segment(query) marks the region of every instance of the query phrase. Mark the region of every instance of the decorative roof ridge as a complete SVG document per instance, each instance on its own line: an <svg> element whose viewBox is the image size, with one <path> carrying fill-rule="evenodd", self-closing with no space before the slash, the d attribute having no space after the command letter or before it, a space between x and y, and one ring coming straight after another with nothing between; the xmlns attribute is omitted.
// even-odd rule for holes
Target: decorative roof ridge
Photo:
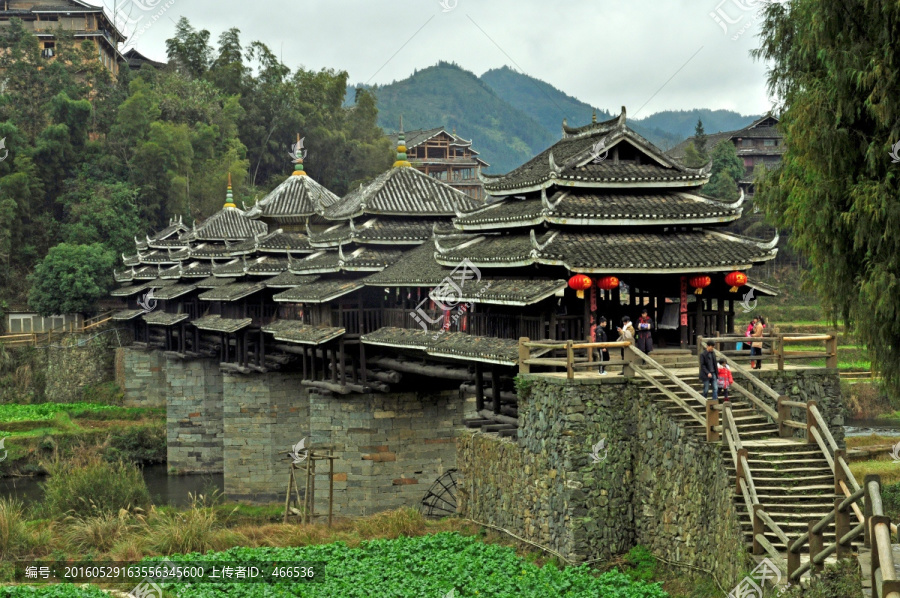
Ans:
<svg viewBox="0 0 900 598"><path fill-rule="evenodd" d="M733 209L741 208L745 200L745 192L741 187L739 199L733 202L728 202L698 193L681 192L680 195L699 201L706 204L711 205L726 207Z"/></svg>
<svg viewBox="0 0 900 598"><path fill-rule="evenodd" d="M465 248L481 242L486 239L486 235L475 235L474 237L457 246L453 247L453 250L457 250ZM436 254L440 253L444 253L448 250L441 246L439 240L440 238L437 234L433 239L436 251ZM448 237L453 235L447 235Z"/></svg>
<svg viewBox="0 0 900 598"><path fill-rule="evenodd" d="M537 241L537 235L534 228L530 228L530 234L529 234L531 243L533 250L538 251L542 251L552 243L556 238L559 235L560 231L553 231L550 236L545 242L541 243Z"/></svg>
<svg viewBox="0 0 900 598"><path fill-rule="evenodd" d="M456 218L463 218L471 216L485 212L495 209L499 207L503 204L503 201L500 201L489 204L486 204L468 212L464 212L459 210L455 205L454 210L456 214Z"/></svg>
<svg viewBox="0 0 900 598"><path fill-rule="evenodd" d="M570 195L570 191L566 190L566 191L561 192L560 196L555 202L551 202L548 197L546 190L546 187L542 187L541 192L541 201L545 212L548 213L554 211L559 204L566 198Z"/></svg>
<svg viewBox="0 0 900 598"><path fill-rule="evenodd" d="M709 229L705 229L705 233L725 239L731 240L758 247L761 249L769 251L775 249L780 239L780 235L777 230L773 239L769 241L763 241L754 238L748 237L734 233Z"/></svg>
<svg viewBox="0 0 900 598"><path fill-rule="evenodd" d="M563 139L574 139L586 137L609 132L615 129L620 129L625 127L627 110L625 106L622 106L621 113L617 116L606 121L596 122L596 112L594 112L592 123L581 127L569 127L567 123L567 119L563 119Z"/></svg>

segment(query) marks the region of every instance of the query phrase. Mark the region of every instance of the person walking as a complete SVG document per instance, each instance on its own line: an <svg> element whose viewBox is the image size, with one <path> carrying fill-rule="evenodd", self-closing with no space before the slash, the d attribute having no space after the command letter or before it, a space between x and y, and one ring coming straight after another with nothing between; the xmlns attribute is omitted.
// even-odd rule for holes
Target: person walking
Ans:
<svg viewBox="0 0 900 598"><path fill-rule="evenodd" d="M727 402L730 400L728 389L734 382L733 376L725 358L719 359L718 376L718 386L720 394L724 395L723 401Z"/></svg>
<svg viewBox="0 0 900 598"><path fill-rule="evenodd" d="M599 318L599 323L596 332L597 336L595 341L603 343L608 342L608 337L605 329L608 321L604 315ZM602 364L606 361L610 361L609 353L607 348L603 348L599 353L600 366L599 375L607 375L608 373Z"/></svg>
<svg viewBox="0 0 900 598"><path fill-rule="evenodd" d="M638 319L637 334L637 348L645 353L649 355L653 350L652 333L651 333L653 322L653 320L649 317L647 309L642 309L640 318Z"/></svg>
<svg viewBox="0 0 900 598"><path fill-rule="evenodd" d="M757 317L759 318L754 318L755 323L751 338L760 340L754 340L751 345L751 357L758 357L755 361L751 360L751 369L762 369L762 359L761 361L763 343L762 340L765 326L765 322L762 316Z"/></svg>
<svg viewBox="0 0 900 598"><path fill-rule="evenodd" d="M703 383L703 394L705 400L711 387L713 400L718 400L718 369L715 354L715 343L712 341L707 341L705 350L700 357L700 371L699 375L700 379Z"/></svg>

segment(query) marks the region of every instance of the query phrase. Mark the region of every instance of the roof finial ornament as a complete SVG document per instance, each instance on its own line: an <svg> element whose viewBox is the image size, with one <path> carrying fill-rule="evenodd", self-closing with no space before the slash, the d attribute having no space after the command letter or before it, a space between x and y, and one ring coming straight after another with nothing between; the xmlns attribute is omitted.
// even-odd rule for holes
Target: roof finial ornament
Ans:
<svg viewBox="0 0 900 598"><path fill-rule="evenodd" d="M299 132L297 135L297 143L291 146L291 151L288 155L292 158L295 165L295 169L292 176L307 176L304 170L303 161L307 155L307 152L304 148L303 144L305 137L301 138Z"/></svg>
<svg viewBox="0 0 900 598"><path fill-rule="evenodd" d="M230 170L228 173L228 183L226 195L226 201L223 208L237 208L234 202L233 196L232 185L232 180Z"/></svg>
<svg viewBox="0 0 900 598"><path fill-rule="evenodd" d="M597 123L597 118L596 109L593 109L592 114L592 123L595 124Z"/></svg>
<svg viewBox="0 0 900 598"><path fill-rule="evenodd" d="M620 128L624 128L626 123L626 107L622 106L621 112L617 120L616 126Z"/></svg>
<svg viewBox="0 0 900 598"><path fill-rule="evenodd" d="M397 159L393 165L393 167L411 167L411 163L407 159L404 131L403 130L402 114L400 117L400 126L398 134Z"/></svg>
<svg viewBox="0 0 900 598"><path fill-rule="evenodd" d="M338 248L339 250L339 262L342 267L345 262L345 257L343 251L343 244L339 244Z"/></svg>
<svg viewBox="0 0 900 598"><path fill-rule="evenodd" d="M551 177L555 177L561 172L555 161L552 150L549 153L549 165L551 172Z"/></svg>

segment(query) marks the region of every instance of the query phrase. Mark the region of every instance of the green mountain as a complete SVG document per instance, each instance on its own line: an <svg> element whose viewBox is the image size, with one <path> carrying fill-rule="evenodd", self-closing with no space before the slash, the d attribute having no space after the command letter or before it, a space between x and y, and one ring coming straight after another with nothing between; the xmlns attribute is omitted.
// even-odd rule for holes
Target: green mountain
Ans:
<svg viewBox="0 0 900 598"><path fill-rule="evenodd" d="M560 132L562 119L567 117L569 126L580 126L589 123L593 109L597 111L598 120L612 118L610 111L594 107L569 95L547 83L504 66L500 68L487 71L481 77L499 96L520 110L535 117L544 127L558 136ZM663 149L669 149L693 134L698 118L703 120L705 132L710 133L739 129L756 120L759 116L745 116L729 110L696 109L688 111L664 111L639 119L629 118L629 124L635 131ZM613 107L614 114L619 114L619 105ZM632 113L640 107L628 107Z"/></svg>
<svg viewBox="0 0 900 598"><path fill-rule="evenodd" d="M387 132L396 131L402 113L405 130L422 129L445 126L467 139L474 139L473 146L490 165L489 173L504 173L517 167L559 139L563 117L571 127L590 123L592 111L596 110L598 120L613 118L609 110L593 107L545 82L505 67L488 71L479 77L455 64L440 62L434 66L414 72L409 78L371 89L377 97L378 125ZM693 134L698 118L702 119L707 133L740 129L759 117L725 110L698 109L686 111L664 111L639 119L629 119L629 125L637 132L664 150L671 148ZM352 104L356 88L348 87L345 103ZM613 111L618 115L619 105Z"/></svg>
<svg viewBox="0 0 900 598"><path fill-rule="evenodd" d="M377 99L378 123L386 132L396 131L402 114L405 130L425 129L441 126L455 128L460 136L474 140L473 146L491 165L489 172L502 173L513 169L553 143L559 136L548 131L531 116L519 110L498 96L491 88L472 73L452 64L442 62L437 65L418 71L408 79L373 89Z"/></svg>

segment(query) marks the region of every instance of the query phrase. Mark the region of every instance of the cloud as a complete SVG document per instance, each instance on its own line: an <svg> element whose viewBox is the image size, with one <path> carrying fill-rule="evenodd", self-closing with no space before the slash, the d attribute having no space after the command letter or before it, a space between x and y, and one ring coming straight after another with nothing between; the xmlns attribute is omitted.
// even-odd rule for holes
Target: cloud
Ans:
<svg viewBox="0 0 900 598"><path fill-rule="evenodd" d="M625 104L632 115L646 102L640 118L661 110L703 108L735 110L745 114L762 113L770 108L765 85L765 64L754 62L748 53L758 43L759 19L749 12L742 22L755 21L736 42L709 15L717 9L718 0L650 0L643 2L574 0L553 4L540 0L459 0L455 9L444 13L439 0L398 0L390 4L372 0L310 0L300 4L283 0L266 0L265 4L233 0L177 0L160 21L140 38L138 49L151 58L165 60L165 40L172 35L179 16L186 16L195 27L210 30L213 42L227 28L239 27L243 41L262 40L292 68L347 70L351 82L390 83L444 59L479 74L506 64L545 81L585 102L616 111Z"/></svg>

